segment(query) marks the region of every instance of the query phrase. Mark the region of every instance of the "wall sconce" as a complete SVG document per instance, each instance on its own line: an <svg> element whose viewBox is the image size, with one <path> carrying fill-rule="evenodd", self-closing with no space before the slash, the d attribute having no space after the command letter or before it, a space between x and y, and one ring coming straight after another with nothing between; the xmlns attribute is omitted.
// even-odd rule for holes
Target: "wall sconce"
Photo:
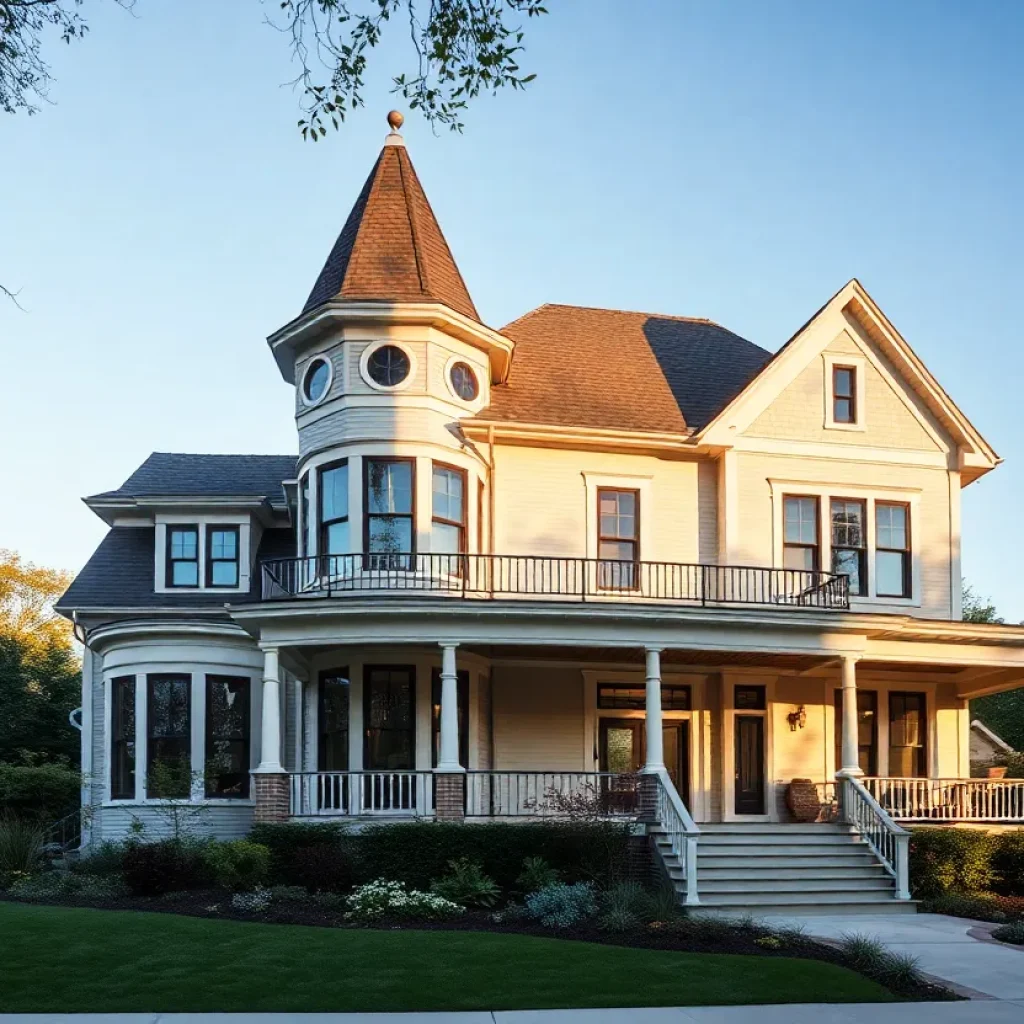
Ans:
<svg viewBox="0 0 1024 1024"><path fill-rule="evenodd" d="M791 731L796 731L798 727L801 729L805 727L807 719L807 713L804 705L802 704L794 711L789 713L787 717Z"/></svg>

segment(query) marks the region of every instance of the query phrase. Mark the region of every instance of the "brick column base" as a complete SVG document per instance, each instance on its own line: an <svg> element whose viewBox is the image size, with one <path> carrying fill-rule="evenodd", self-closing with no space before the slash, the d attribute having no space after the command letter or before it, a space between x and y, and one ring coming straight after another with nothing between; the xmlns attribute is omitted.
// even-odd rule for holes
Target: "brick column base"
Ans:
<svg viewBox="0 0 1024 1024"><path fill-rule="evenodd" d="M290 815L290 797L289 776L285 774L276 774L252 773L255 804L254 822L259 823L278 822L287 821Z"/></svg>
<svg viewBox="0 0 1024 1024"><path fill-rule="evenodd" d="M448 821L463 821L465 816L465 773L446 773L434 775L436 784L435 813L437 820Z"/></svg>

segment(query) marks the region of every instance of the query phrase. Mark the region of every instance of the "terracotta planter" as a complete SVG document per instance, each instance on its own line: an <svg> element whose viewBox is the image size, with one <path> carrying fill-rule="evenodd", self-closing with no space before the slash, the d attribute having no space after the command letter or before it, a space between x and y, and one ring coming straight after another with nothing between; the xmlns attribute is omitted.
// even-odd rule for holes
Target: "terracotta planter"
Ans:
<svg viewBox="0 0 1024 1024"><path fill-rule="evenodd" d="M818 819L822 806L815 784L809 779L793 779L787 787L786 792L786 805L796 822L813 822Z"/></svg>
<svg viewBox="0 0 1024 1024"><path fill-rule="evenodd" d="M1007 773L1008 769L1006 766L990 766L987 770L987 779L999 780L1004 779Z"/></svg>

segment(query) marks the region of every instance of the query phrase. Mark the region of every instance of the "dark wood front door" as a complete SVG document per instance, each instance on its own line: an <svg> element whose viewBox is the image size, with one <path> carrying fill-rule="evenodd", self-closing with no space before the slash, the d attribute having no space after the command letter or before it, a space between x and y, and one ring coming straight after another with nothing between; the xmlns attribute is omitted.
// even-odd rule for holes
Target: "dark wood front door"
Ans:
<svg viewBox="0 0 1024 1024"><path fill-rule="evenodd" d="M765 813L765 776L764 767L765 745L765 720L763 716L737 714L735 718L735 773L734 810L737 815L761 815Z"/></svg>
<svg viewBox="0 0 1024 1024"><path fill-rule="evenodd" d="M645 723L643 719L617 719L601 718L600 723L600 735L599 758L600 770L619 773L637 772L643 767L646 757ZM684 802L689 808L689 720L682 720L663 723L663 753L668 774Z"/></svg>

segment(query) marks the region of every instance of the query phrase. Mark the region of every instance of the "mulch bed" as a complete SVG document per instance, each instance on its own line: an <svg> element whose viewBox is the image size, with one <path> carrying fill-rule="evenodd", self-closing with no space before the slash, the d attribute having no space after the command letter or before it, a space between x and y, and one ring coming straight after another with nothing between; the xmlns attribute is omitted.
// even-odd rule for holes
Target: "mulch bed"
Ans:
<svg viewBox="0 0 1024 1024"><path fill-rule="evenodd" d="M758 945L757 939L774 933L763 927L706 928L684 918L675 929L670 922L659 927L646 926L626 932L605 932L591 923L556 931L525 920L494 922L489 911L469 910L455 918L434 921L382 920L371 925L346 922L343 911L300 900L276 899L264 913L256 914L236 910L231 904L231 895L220 890L171 893L158 897L93 898L70 896L57 900L19 900L0 892L1 901L107 910L152 912L265 924L284 924L347 929L469 931L509 933L619 946L692 953L712 953L813 959L856 970L837 946L810 938L786 938L778 949ZM947 1001L962 998L942 985L926 983L890 990L902 999L924 1001Z"/></svg>

